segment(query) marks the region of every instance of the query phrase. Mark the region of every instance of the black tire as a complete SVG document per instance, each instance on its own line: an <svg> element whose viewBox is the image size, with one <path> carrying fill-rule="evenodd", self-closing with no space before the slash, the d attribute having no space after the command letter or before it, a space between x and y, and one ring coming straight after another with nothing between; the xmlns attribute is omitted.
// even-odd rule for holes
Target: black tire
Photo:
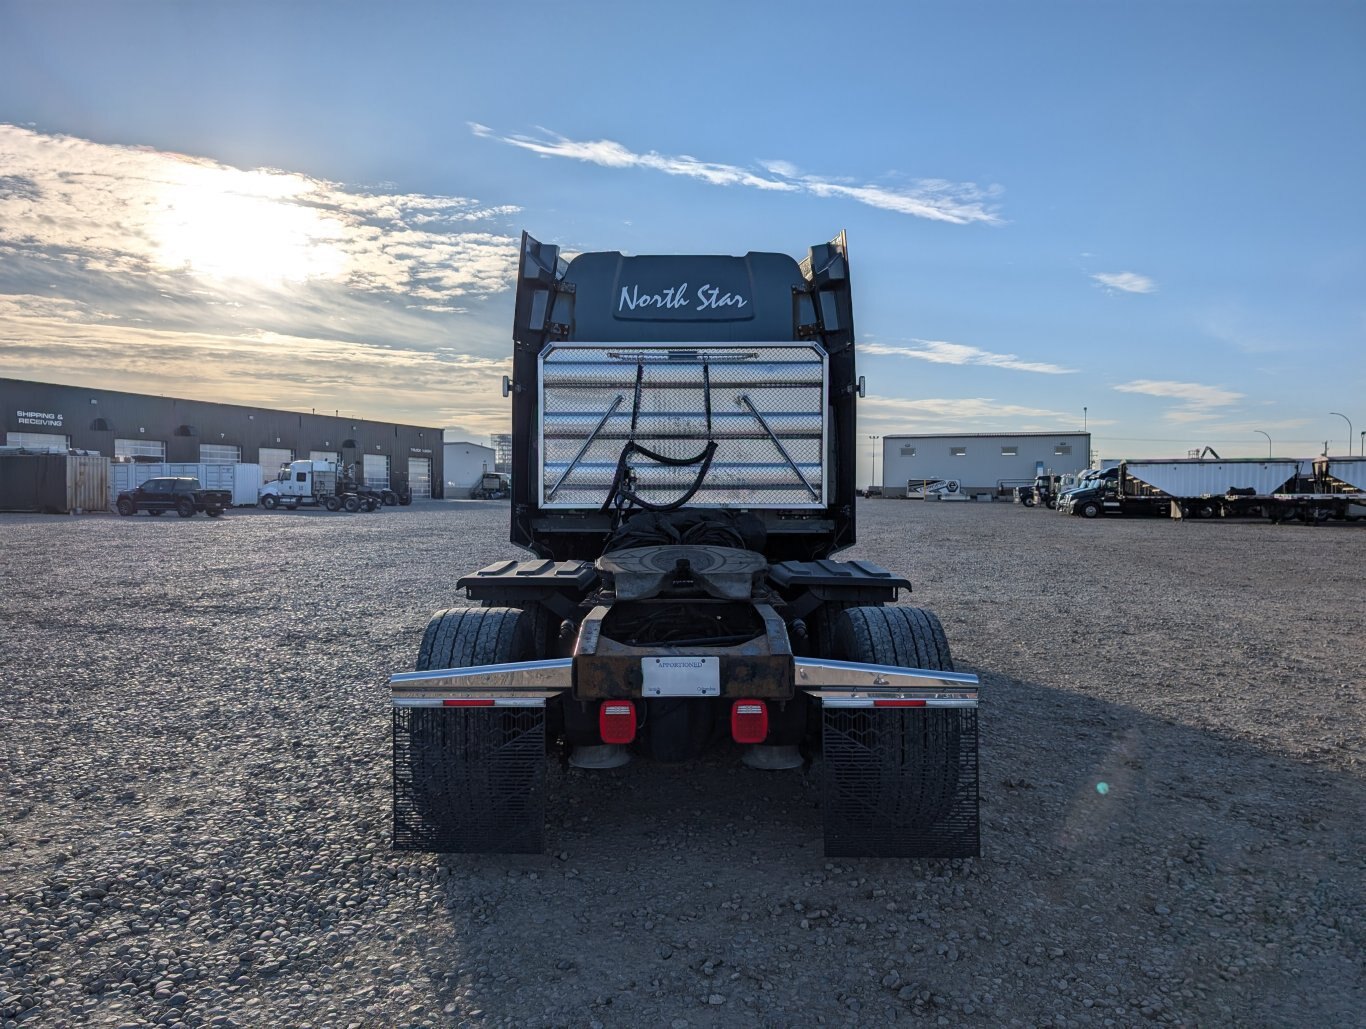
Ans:
<svg viewBox="0 0 1366 1029"><path fill-rule="evenodd" d="M1026 507L1031 507L1035 506L1035 500L1031 497L1023 497L1022 495L1021 500L1022 505Z"/></svg>
<svg viewBox="0 0 1366 1029"><path fill-rule="evenodd" d="M416 670L459 668L514 661L534 659L533 617L519 608L459 608L435 612L431 617L423 636L415 666Z"/></svg>
<svg viewBox="0 0 1366 1029"><path fill-rule="evenodd" d="M1102 512L1101 506L1096 501L1087 501L1080 506L1077 510L1080 516L1089 519L1093 519L1099 516Z"/></svg>
<svg viewBox="0 0 1366 1029"><path fill-rule="evenodd" d="M187 497L183 497L176 501L175 510L179 517L184 518L188 518L193 517L196 512L194 501Z"/></svg>
<svg viewBox="0 0 1366 1029"><path fill-rule="evenodd" d="M345 497L342 505L346 512L351 513L357 512L360 508L360 501L355 495Z"/></svg>
<svg viewBox="0 0 1366 1029"><path fill-rule="evenodd" d="M137 509L135 504L130 498L124 497L119 497L116 502L116 508L120 516L130 516L135 514Z"/></svg>
<svg viewBox="0 0 1366 1029"><path fill-rule="evenodd" d="M378 505L373 498L366 498L363 502L363 509L367 514L375 511Z"/></svg>
<svg viewBox="0 0 1366 1029"><path fill-rule="evenodd" d="M397 506L399 502L397 494L391 491L386 491L383 496L383 501L386 506Z"/></svg>
<svg viewBox="0 0 1366 1029"><path fill-rule="evenodd" d="M205 507L205 514L212 518L220 517L223 513L224 509L220 507Z"/></svg>
<svg viewBox="0 0 1366 1029"><path fill-rule="evenodd" d="M867 838L870 854L897 848L892 841L923 838L960 803L959 787L964 771L962 714L958 709L922 709L872 710L864 708L827 713L823 736L827 853L834 840ZM835 619L835 658L907 668L953 671L953 659L941 624L934 614L914 607L860 607L843 610Z"/></svg>
<svg viewBox="0 0 1366 1029"><path fill-rule="evenodd" d="M939 619L932 613L919 607L851 607L840 611L834 620L834 656L838 659L910 668L952 671L954 667L948 642Z"/></svg>
<svg viewBox="0 0 1366 1029"><path fill-rule="evenodd" d="M400 495L398 502L400 506L410 506L412 503L412 498L411 494Z"/></svg>
<svg viewBox="0 0 1366 1029"><path fill-rule="evenodd" d="M323 505L327 511L334 512L340 510L341 504L340 500L335 496L328 496L323 501Z"/></svg>
<svg viewBox="0 0 1366 1029"><path fill-rule="evenodd" d="M542 709L511 708L412 708L407 714L407 754L414 825L404 826L405 812L396 795L396 840L409 831L438 842L429 848L467 852L540 852L544 813L544 722ZM424 633L416 663L417 670L472 667L534 658L534 617L516 608L464 608L434 612ZM529 731L529 711L538 720L539 734ZM396 735L396 761L400 752Z"/></svg>
<svg viewBox="0 0 1366 1029"><path fill-rule="evenodd" d="M279 504L278 498L275 495L269 494L262 497L260 501L262 507L268 510L273 510L277 508Z"/></svg>

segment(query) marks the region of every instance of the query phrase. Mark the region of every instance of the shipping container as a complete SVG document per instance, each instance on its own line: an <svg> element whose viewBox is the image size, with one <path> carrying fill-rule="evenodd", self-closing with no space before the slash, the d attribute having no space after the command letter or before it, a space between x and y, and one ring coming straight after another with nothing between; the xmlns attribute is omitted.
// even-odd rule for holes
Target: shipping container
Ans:
<svg viewBox="0 0 1366 1029"><path fill-rule="evenodd" d="M80 454L2 454L0 458L0 511L20 512L67 513L102 512L109 510L109 460L103 456Z"/></svg>

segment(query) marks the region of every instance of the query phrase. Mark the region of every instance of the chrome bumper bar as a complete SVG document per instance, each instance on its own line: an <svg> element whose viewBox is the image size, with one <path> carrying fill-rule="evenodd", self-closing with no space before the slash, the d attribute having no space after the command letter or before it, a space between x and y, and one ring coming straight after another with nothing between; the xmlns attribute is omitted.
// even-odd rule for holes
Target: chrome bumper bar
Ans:
<svg viewBox="0 0 1366 1029"><path fill-rule="evenodd" d="M903 702L905 706L976 708L978 704L979 679L972 674L810 658L795 658L795 686L831 707L862 707ZM489 706L544 706L546 701L573 689L573 658L399 673L389 677L393 707L446 706L477 702Z"/></svg>

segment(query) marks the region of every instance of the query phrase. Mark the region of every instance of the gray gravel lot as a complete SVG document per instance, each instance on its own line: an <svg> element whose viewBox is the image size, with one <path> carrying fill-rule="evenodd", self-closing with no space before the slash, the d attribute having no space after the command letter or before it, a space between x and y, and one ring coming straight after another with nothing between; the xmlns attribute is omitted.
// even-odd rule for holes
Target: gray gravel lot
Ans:
<svg viewBox="0 0 1366 1029"><path fill-rule="evenodd" d="M815 777L747 770L727 751L699 766L634 765L611 773L550 768L549 854L538 858L408 856L389 852L389 672L411 668L429 610L461 603L451 585L460 574L508 555L505 503L431 503L367 514L231 512L222 519L0 516L0 1025L474 1026L1145 1025L1344 1026L1364 1023L1363 681L1366 677L1366 532L1359 527L1071 519L1019 506L881 501L862 504L859 555L911 575L915 601L941 614L960 667L983 676L982 860L945 862L824 859Z"/></svg>

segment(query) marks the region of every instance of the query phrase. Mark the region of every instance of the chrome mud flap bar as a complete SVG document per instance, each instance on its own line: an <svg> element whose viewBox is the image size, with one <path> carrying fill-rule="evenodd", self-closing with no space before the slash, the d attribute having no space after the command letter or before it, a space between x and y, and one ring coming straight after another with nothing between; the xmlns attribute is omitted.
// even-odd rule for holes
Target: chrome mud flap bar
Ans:
<svg viewBox="0 0 1366 1029"><path fill-rule="evenodd" d="M393 847L398 850L473 853L540 853L543 849L545 793L545 701L570 687L571 661L563 660L404 673L391 677L393 732Z"/></svg>
<svg viewBox="0 0 1366 1029"><path fill-rule="evenodd" d="M798 658L796 672L797 685L821 703L822 802L826 856L838 857L945 858L979 856L978 678L969 674Z"/></svg>

